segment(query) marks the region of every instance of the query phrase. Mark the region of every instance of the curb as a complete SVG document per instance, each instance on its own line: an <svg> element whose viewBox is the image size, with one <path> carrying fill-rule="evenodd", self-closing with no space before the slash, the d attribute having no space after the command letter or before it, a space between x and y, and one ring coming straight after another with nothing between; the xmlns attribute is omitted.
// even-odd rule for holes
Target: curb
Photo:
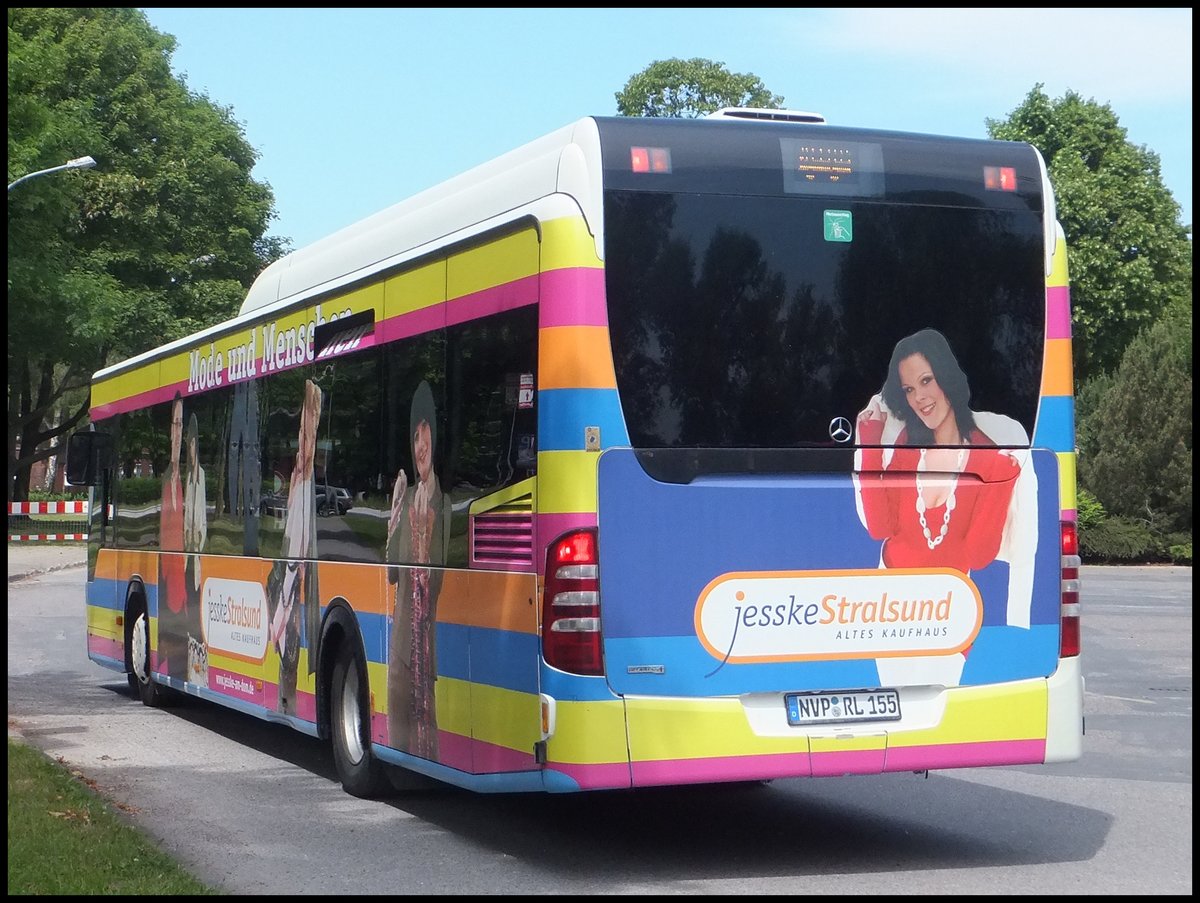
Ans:
<svg viewBox="0 0 1200 903"><path fill-rule="evenodd" d="M87 562L70 562L39 569L33 569L18 573L9 573L8 578L9 583L49 573L85 566Z"/></svg>

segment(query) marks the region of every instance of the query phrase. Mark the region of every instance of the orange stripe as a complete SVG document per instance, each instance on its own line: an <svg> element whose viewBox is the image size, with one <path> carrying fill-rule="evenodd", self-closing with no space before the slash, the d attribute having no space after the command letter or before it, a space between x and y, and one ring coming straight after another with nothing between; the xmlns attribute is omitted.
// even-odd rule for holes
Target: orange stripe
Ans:
<svg viewBox="0 0 1200 903"><path fill-rule="evenodd" d="M438 621L442 622L527 633L537 633L537 595L535 575L482 571L446 571L438 601Z"/></svg>
<svg viewBox="0 0 1200 903"><path fill-rule="evenodd" d="M1049 339L1046 343L1046 347L1042 378L1041 395L1046 396L1073 396L1073 384L1071 339Z"/></svg>
<svg viewBox="0 0 1200 903"><path fill-rule="evenodd" d="M562 326L542 329L539 334L539 389L574 388L616 388L616 383L608 327L588 326Z"/></svg>
<svg viewBox="0 0 1200 903"><path fill-rule="evenodd" d="M365 613L386 614L391 610L388 601L390 597L386 567L372 564L330 563L319 564L318 577L318 590L323 605L327 605L336 598L344 598L356 612Z"/></svg>

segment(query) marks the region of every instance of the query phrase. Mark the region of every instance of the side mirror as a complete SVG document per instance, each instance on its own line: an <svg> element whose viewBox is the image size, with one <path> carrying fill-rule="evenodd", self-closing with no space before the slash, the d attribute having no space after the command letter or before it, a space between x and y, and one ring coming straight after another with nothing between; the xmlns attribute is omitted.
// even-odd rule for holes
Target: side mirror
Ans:
<svg viewBox="0 0 1200 903"><path fill-rule="evenodd" d="M67 454L66 483L78 486L91 486L99 483L102 472L112 466L113 454L113 444L111 434L88 431L74 433L68 441Z"/></svg>

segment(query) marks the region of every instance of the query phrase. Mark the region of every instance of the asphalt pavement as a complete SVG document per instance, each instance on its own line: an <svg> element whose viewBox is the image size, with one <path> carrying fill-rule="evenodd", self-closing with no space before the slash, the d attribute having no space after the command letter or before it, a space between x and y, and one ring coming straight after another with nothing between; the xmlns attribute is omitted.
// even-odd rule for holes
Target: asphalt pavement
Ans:
<svg viewBox="0 0 1200 903"><path fill-rule="evenodd" d="M28 542L8 542L8 578L10 582L34 575L86 564L86 544L79 542Z"/></svg>

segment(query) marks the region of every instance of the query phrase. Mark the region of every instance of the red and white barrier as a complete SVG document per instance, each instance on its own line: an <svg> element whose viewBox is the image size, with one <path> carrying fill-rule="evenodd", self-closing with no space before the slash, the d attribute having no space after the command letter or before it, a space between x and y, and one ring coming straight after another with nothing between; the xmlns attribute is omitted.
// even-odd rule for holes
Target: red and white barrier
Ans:
<svg viewBox="0 0 1200 903"><path fill-rule="evenodd" d="M11 542L30 541L86 541L89 533L43 534L19 535L10 533L7 539Z"/></svg>
<svg viewBox="0 0 1200 903"><path fill-rule="evenodd" d="M8 502L9 517L35 515L88 515L88 501L56 501L52 502ZM74 533L52 533L36 534L14 533L10 532L8 537L9 542L35 541L40 542L67 541L87 541L88 532ZM61 528L64 524L60 523L52 524L45 525ZM34 524L28 526L38 526Z"/></svg>
<svg viewBox="0 0 1200 903"><path fill-rule="evenodd" d="M88 506L88 501L56 501L52 502L9 502L8 507L8 515L51 514L87 514Z"/></svg>

